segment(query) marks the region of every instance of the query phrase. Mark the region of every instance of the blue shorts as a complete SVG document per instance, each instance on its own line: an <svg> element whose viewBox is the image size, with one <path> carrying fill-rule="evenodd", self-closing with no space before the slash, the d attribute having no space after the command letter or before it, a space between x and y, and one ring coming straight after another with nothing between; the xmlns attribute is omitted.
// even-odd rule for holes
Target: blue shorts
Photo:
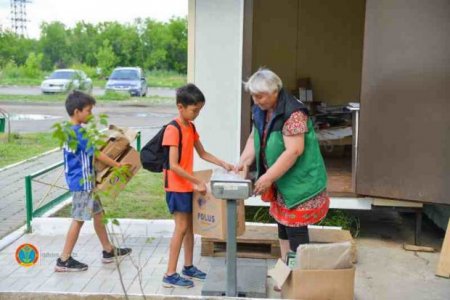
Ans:
<svg viewBox="0 0 450 300"><path fill-rule="evenodd" d="M166 200L170 213L172 214L175 212L192 213L193 192L166 192Z"/></svg>

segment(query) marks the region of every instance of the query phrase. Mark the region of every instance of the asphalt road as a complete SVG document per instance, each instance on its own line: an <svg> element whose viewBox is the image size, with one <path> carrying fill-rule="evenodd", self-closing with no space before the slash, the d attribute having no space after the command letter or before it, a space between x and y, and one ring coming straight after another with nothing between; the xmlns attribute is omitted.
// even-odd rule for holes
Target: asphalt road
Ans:
<svg viewBox="0 0 450 300"><path fill-rule="evenodd" d="M107 104L95 105L93 113L96 114L102 113L107 114L109 123L121 127L154 128L160 127L176 116L177 112L175 105L160 105L142 106ZM63 104L0 104L1 108L5 109L11 116L11 131L19 133L28 132L46 132L51 131L52 124L68 119L68 117Z"/></svg>
<svg viewBox="0 0 450 300"><path fill-rule="evenodd" d="M39 86L0 86L0 94L9 95L38 95L42 94ZM175 89L168 88L164 88L150 87L147 94L148 96L171 97L175 97ZM104 89L102 88L94 87L93 92L94 95L104 95Z"/></svg>

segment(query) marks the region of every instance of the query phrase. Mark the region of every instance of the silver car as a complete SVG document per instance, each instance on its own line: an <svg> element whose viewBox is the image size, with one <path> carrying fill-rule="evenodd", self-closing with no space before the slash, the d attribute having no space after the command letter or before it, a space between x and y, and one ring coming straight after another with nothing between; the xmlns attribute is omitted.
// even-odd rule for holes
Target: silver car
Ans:
<svg viewBox="0 0 450 300"><path fill-rule="evenodd" d="M139 96L137 97L145 96L147 93L148 85L142 69L138 67L117 67L107 79L108 80L106 84L105 89L107 91L126 92L133 96Z"/></svg>
<svg viewBox="0 0 450 300"><path fill-rule="evenodd" d="M68 69L59 69L54 71L51 75L46 77L44 81L41 84L41 89L42 93L57 93L66 92L73 89L77 89L85 91L90 93L92 90L92 81L84 72L80 70Z"/></svg>

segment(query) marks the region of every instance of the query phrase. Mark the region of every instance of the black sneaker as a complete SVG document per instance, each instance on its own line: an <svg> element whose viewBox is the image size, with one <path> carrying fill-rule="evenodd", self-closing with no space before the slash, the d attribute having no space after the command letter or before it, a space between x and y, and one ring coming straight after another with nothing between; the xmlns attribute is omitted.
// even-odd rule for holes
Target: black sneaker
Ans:
<svg viewBox="0 0 450 300"><path fill-rule="evenodd" d="M102 261L104 263L110 263L114 261L114 257L123 257L129 255L132 251L132 249L128 248L115 248L115 247L109 252L104 251L102 252L103 256Z"/></svg>
<svg viewBox="0 0 450 300"><path fill-rule="evenodd" d="M56 264L55 269L56 272L73 272L84 271L88 269L87 265L78 261L74 259L70 256L66 261L62 261L59 257Z"/></svg>

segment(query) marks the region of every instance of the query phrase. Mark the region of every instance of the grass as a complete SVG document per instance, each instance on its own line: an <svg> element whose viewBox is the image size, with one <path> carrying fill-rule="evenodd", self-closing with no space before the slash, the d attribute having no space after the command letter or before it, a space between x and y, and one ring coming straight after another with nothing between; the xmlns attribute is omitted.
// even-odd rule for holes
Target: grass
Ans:
<svg viewBox="0 0 450 300"><path fill-rule="evenodd" d="M129 183L116 199L103 199L102 203L105 209L107 218L125 218L148 219L170 219L171 217L166 206L165 197L165 193L163 187L162 175L153 173L143 170L141 170ZM53 216L57 217L70 217L71 205L68 205Z"/></svg>
<svg viewBox="0 0 450 300"><path fill-rule="evenodd" d="M173 104L174 100L172 97L147 96L145 97L132 97L126 93L109 92L102 95L94 97L101 103L122 103L126 104L128 103L157 104ZM25 103L29 102L36 103L64 103L67 94L53 94L31 95L6 95L0 94L0 102L20 102Z"/></svg>
<svg viewBox="0 0 450 300"><path fill-rule="evenodd" d="M9 143L6 134L0 134L0 168L32 157L58 147L57 141L53 139L51 133L42 133L18 134L12 133L10 137L10 141Z"/></svg>
<svg viewBox="0 0 450 300"><path fill-rule="evenodd" d="M147 81L149 86L154 87L161 87L176 88L186 84L187 80L187 78L186 74L181 74L171 71L151 71L147 73Z"/></svg>
<svg viewBox="0 0 450 300"><path fill-rule="evenodd" d="M2 76L0 81L0 85L11 86L40 86L40 85L43 80L43 78L37 78L17 77L6 77Z"/></svg>
<svg viewBox="0 0 450 300"><path fill-rule="evenodd" d="M187 75L178 73L173 71L164 71L159 70L155 71L150 71L146 72L147 76L146 75L148 86L153 87L157 87L176 88L183 85L187 83ZM44 79L44 75L37 78L32 78L21 76L0 76L0 85L4 85L29 86L39 86ZM94 87L104 88L106 83L105 79L92 78Z"/></svg>

